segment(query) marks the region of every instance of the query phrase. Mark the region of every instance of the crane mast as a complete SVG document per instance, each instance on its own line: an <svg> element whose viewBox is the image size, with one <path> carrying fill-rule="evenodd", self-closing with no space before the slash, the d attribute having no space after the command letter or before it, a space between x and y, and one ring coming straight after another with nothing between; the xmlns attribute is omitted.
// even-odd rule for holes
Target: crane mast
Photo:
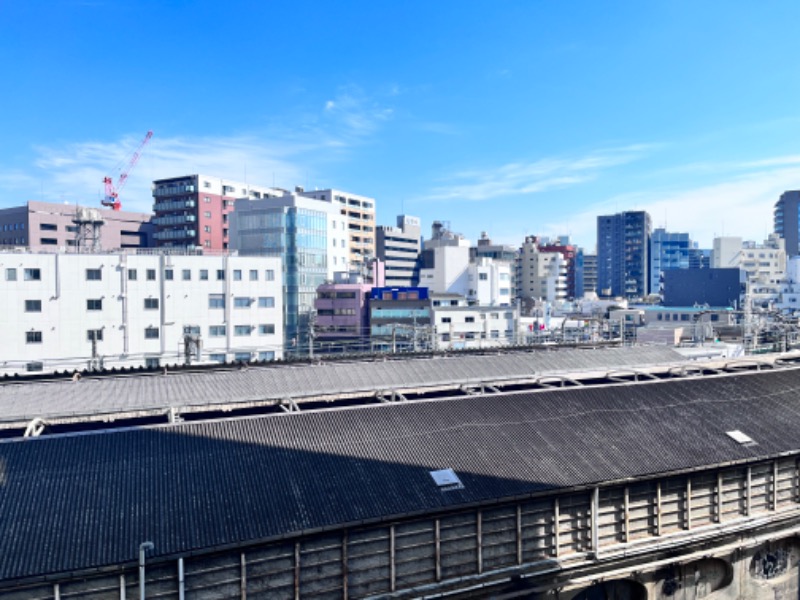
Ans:
<svg viewBox="0 0 800 600"><path fill-rule="evenodd" d="M121 208L121 202L119 199L119 193L125 184L131 171L138 161L142 151L153 135L153 131L148 131L146 135L138 147L129 160L123 171L121 173L115 186L112 177L108 176L104 177L105 196L101 203L104 206L109 207L118 212Z"/></svg>

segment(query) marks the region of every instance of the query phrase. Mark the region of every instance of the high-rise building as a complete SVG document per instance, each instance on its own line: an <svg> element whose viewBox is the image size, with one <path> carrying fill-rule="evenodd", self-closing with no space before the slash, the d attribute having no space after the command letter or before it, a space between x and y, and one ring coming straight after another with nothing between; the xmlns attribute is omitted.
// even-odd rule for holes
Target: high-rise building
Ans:
<svg viewBox="0 0 800 600"><path fill-rule="evenodd" d="M223 250L229 248L229 215L234 209L234 203L237 198L257 199L282 195L285 191L274 188L254 186L249 184L200 174L182 176L153 181L154 213L153 223L158 227L154 236L158 247L202 248L213 250Z"/></svg>
<svg viewBox="0 0 800 600"><path fill-rule="evenodd" d="M542 251L538 237L528 235L520 248L517 275L517 296L524 302L531 300L537 300L553 302L567 299L567 265L562 253L558 251Z"/></svg>
<svg viewBox="0 0 800 600"><path fill-rule="evenodd" d="M575 261L575 275L576 287L575 298L582 298L587 294L595 294L597 289L597 258L596 254L589 254L579 247L576 252Z"/></svg>
<svg viewBox="0 0 800 600"><path fill-rule="evenodd" d="M646 211L627 211L613 215L599 216L597 220L597 252L598 294L602 296L619 296L627 298L640 298L646 296L649 291L648 269L649 265L649 239L651 228L651 219Z"/></svg>
<svg viewBox="0 0 800 600"><path fill-rule="evenodd" d="M690 267L692 251L697 245L691 241L688 233L680 233L668 232L663 228L657 228L651 233L649 255L650 261L649 270L650 280L649 291L653 294L658 294L662 292L661 280L663 272L672 269L686 269Z"/></svg>
<svg viewBox="0 0 800 600"><path fill-rule="evenodd" d="M230 233L231 247L246 255L256 254L283 257L283 265L286 353L308 354L316 289L325 282L333 280L335 271L348 271L349 255L347 221L335 204L284 191L281 196L258 199L243 198L236 201L235 209L230 215Z"/></svg>
<svg viewBox="0 0 800 600"><path fill-rule="evenodd" d="M33 249L75 248L81 244L78 236L81 225L76 222L84 211L75 205L30 201L21 206L0 209L0 245L23 246ZM97 245L94 249L112 250L130 248L143 248L152 246L155 227L151 220L152 215L125 211L117 211L101 208L94 208L90 211L96 215L97 233Z"/></svg>
<svg viewBox="0 0 800 600"><path fill-rule="evenodd" d="M419 280L419 258L421 250L421 227L419 218L407 215L398 215L396 227L386 226L378 226L376 234L376 255L385 265L386 287L413 287L417 285Z"/></svg>
<svg viewBox="0 0 800 600"><path fill-rule="evenodd" d="M349 256L349 263L355 269L362 269L376 254L375 228L376 224L376 199L335 189L330 189L307 191L299 187L294 191L299 195L327 202L333 204L345 219L347 224Z"/></svg>
<svg viewBox="0 0 800 600"><path fill-rule="evenodd" d="M786 252L789 257L800 255L800 191L786 191L781 196L775 205L774 212L774 232L785 240L785 244Z"/></svg>
<svg viewBox="0 0 800 600"><path fill-rule="evenodd" d="M565 289L566 299L572 299L576 297L576 284L575 259L577 247L569 242L569 236L560 236L556 241L546 241L541 243L539 249L541 253L549 253L556 252L561 254L563 259L566 288Z"/></svg>

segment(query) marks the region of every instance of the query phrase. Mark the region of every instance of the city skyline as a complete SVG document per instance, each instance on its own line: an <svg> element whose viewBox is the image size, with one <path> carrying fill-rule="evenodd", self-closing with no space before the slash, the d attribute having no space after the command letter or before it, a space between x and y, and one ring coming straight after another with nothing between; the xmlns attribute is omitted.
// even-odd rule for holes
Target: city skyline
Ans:
<svg viewBox="0 0 800 600"><path fill-rule="evenodd" d="M424 235L433 220L447 221L475 243L483 230L497 243L520 244L526 235L570 235L575 243L593 250L597 216L635 210L648 210L656 227L687 233L704 248L714 236L731 235L761 241L772 231L772 210L782 191L800 188L800 156L795 143L800 125L793 103L797 91L791 25L800 15L800 7L788 2L773 4L769 12L746 3L593 6L590 2L567 6L512 2L497 8L478 3L442 3L437 6L303 3L235 4L225 10L211 2L126 6L109 1L0 6L0 51L6 72L14 75L15 93L6 96L5 144L0 147L0 209L36 200L100 206L103 176L114 175L149 130L156 132L121 195L123 210L152 211L151 181L198 172L264 186L342 189L376 198L379 224L391 225L400 212L421 217Z"/></svg>

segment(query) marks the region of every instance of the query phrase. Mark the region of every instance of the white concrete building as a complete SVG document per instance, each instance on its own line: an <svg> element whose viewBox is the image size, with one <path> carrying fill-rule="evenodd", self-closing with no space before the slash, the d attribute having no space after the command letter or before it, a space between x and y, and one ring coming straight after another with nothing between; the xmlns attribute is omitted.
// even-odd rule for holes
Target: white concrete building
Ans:
<svg viewBox="0 0 800 600"><path fill-rule="evenodd" d="M431 296L432 320L434 328L433 339L433 346L435 350L496 347L516 343L518 336L519 313L515 307L481 306L470 305L466 298L451 294L435 294Z"/></svg>
<svg viewBox="0 0 800 600"><path fill-rule="evenodd" d="M517 272L517 293L520 298L525 299L531 298L548 302L556 302L566 300L568 291L567 278L568 264L561 252L544 252L539 250L539 240L534 236L528 236L520 249Z"/></svg>
<svg viewBox="0 0 800 600"><path fill-rule="evenodd" d="M129 367L179 365L198 362L278 359L283 357L282 283L280 258L248 257L224 254L216 256L160 253L138 254L121 251L106 253L35 253L27 252L0 252L0 317L4 342L0 350L0 374Z"/></svg>
<svg viewBox="0 0 800 600"><path fill-rule="evenodd" d="M739 266L741 249L743 241L741 237L727 236L729 237L720 237L714 238L711 256L711 268L734 268Z"/></svg>

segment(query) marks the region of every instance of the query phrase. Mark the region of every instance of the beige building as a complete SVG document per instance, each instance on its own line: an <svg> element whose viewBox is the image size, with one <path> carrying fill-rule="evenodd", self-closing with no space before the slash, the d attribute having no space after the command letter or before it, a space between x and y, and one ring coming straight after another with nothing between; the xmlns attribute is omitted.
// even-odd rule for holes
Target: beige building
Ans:
<svg viewBox="0 0 800 600"><path fill-rule="evenodd" d="M365 265L370 258L376 257L376 206L375 199L335 189L316 190L306 192L301 188L297 188L296 192L300 195L332 203L338 207L344 219L347 235L350 258L349 263L352 267L358 269Z"/></svg>

